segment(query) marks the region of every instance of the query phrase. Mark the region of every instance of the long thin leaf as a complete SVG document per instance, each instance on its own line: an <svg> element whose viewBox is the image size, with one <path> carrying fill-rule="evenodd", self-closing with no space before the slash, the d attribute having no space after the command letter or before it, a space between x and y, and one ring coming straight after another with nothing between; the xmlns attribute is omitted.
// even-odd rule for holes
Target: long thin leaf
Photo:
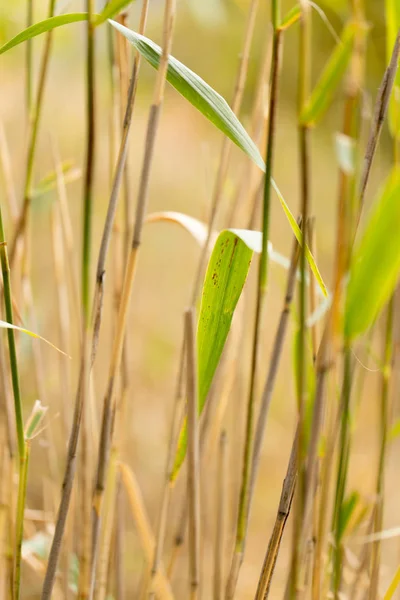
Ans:
<svg viewBox="0 0 400 600"><path fill-rule="evenodd" d="M351 57L356 25L352 23L346 26L343 31L340 43L335 48L322 73L312 93L301 114L301 123L310 125L314 124L321 118L328 107L332 97L343 76Z"/></svg>
<svg viewBox="0 0 400 600"><path fill-rule="evenodd" d="M60 15L48 18L25 29L0 48L0 54L2 54L14 47L45 32L49 32L55 28L68 24L87 20L89 14L85 13L71 13L69 14Z"/></svg>
<svg viewBox="0 0 400 600"><path fill-rule="evenodd" d="M270 181L279 199L286 216L293 232L300 245L302 245L303 241L302 233L282 194L279 189L274 180ZM314 258L307 244L306 246L306 257L310 267L319 285L324 297L328 297L328 293L327 288L325 284L317 266Z"/></svg>
<svg viewBox="0 0 400 600"><path fill-rule="evenodd" d="M133 0L110 0L104 7L104 8L94 21L95 27L103 23L107 20L122 12Z"/></svg>
<svg viewBox="0 0 400 600"><path fill-rule="evenodd" d="M214 247L208 266L204 282L197 329L198 376L199 414L201 414L229 332L234 312L246 280L254 250L259 247L259 234L251 237L251 232L244 232L245 242L239 233L227 230L220 233ZM185 423L180 433L177 452L173 469L171 475L171 481L175 480L185 457L187 444L187 428ZM252 240L254 244L251 248Z"/></svg>
<svg viewBox="0 0 400 600"><path fill-rule="evenodd" d="M301 9L299 4L298 4L293 7L289 11L282 20L279 26L279 30L284 31L286 30L292 25L299 21L301 13Z"/></svg>
<svg viewBox="0 0 400 600"><path fill-rule="evenodd" d="M258 149L225 100L200 77L176 59L170 55L167 79L175 89L209 120L249 156L264 172L265 164ZM148 38L134 32L118 23L110 20L109 22L124 35L154 68L158 68L161 52L161 48ZM307 247L306 255L312 270L324 294L328 295L326 289L311 253ZM286 215L296 237L301 239L301 233L286 203L283 201ZM282 203L283 198L274 181L272 183Z"/></svg>
<svg viewBox="0 0 400 600"><path fill-rule="evenodd" d="M0 328L2 328L16 330L23 333L27 334L32 337L35 338L39 339L43 341L56 350L62 354L66 356L68 356L67 354L60 349L45 338L29 330L9 323L4 321L0 320Z"/></svg>
<svg viewBox="0 0 400 600"><path fill-rule="evenodd" d="M390 61L397 34L400 28L400 5L398 0L386 0L386 34L387 60ZM400 138L400 69L398 69L395 80L391 97L388 116L389 116L389 126L392 136L399 140Z"/></svg>
<svg viewBox="0 0 400 600"><path fill-rule="evenodd" d="M169 60L167 78L170 84L184 97L251 158L261 169L265 170L264 162L256 145L252 140L223 97L219 94L201 78L174 57L170 55ZM161 48L151 40L133 31L114 21L110 20L110 24L123 34L128 40L154 68L158 68L161 54Z"/></svg>
<svg viewBox="0 0 400 600"><path fill-rule="evenodd" d="M400 221L400 170L396 169L391 173L368 222L362 237L354 253L350 270L350 277L347 293L345 311L345 335L349 341L365 332L373 323L393 292L400 274L400 237L398 233L398 225Z"/></svg>

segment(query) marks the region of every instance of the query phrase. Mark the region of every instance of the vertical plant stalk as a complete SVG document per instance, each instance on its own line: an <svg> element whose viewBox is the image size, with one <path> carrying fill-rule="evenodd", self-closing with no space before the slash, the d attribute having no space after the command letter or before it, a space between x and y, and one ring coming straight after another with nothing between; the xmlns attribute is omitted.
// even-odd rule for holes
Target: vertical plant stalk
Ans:
<svg viewBox="0 0 400 600"><path fill-rule="evenodd" d="M28 123L30 117L32 105L32 80L33 54L32 50L33 44L32 39L28 39L26 43L26 110L28 119ZM26 26L29 27L33 24L33 0L28 0L27 5L27 13Z"/></svg>
<svg viewBox="0 0 400 600"><path fill-rule="evenodd" d="M341 424L339 444L338 470L335 488L336 492L332 527L334 538L333 564L332 581L332 587L335 600L339 600L342 580L342 575L343 547L341 537L341 513L345 494L351 443L350 426L351 370L351 348L347 343L344 349L344 368L342 390L342 399L340 411L341 417Z"/></svg>
<svg viewBox="0 0 400 600"><path fill-rule="evenodd" d="M286 475L284 481L277 515L264 561L256 594L254 600L265 600L269 597L270 586L286 522L289 515L296 483L298 456L297 458L298 446L298 427L294 439Z"/></svg>
<svg viewBox="0 0 400 600"><path fill-rule="evenodd" d="M196 303L208 254L211 239L223 195L223 190L228 170L231 149L232 145L228 137L223 137L216 178L214 186L210 214L208 222L208 233L199 261L193 283L190 302L192 306ZM243 46L231 104L231 108L236 115L240 112L248 69L251 46L253 37L259 0L251 0L247 17ZM166 477L161 504L155 559L152 572L154 577L157 567L157 562L162 554L171 489L170 478L170 468L172 468L174 455L170 456L167 461ZM179 391L181 387L179 382L183 380L184 356L184 339L181 346L176 388L174 413L179 421L179 409L178 402L181 398ZM176 543L171 564L174 565L179 548L184 541L179 531L175 537ZM174 415L171 427L170 441L175 442L175 435L174 430L176 423ZM176 445L172 450L176 451ZM186 515L184 520L186 525Z"/></svg>
<svg viewBox="0 0 400 600"><path fill-rule="evenodd" d="M18 492L16 522L16 539L15 556L14 589L14 600L19 600L20 596L21 582L22 547L24 528L24 517L28 474L29 454L29 444L25 443L25 450L23 462L20 459L20 466Z"/></svg>
<svg viewBox="0 0 400 600"><path fill-rule="evenodd" d="M52 42L52 31L49 31L46 36L39 72L39 79L37 89L35 103L32 112L32 119L30 123L29 139L28 144L28 152L26 162L23 202L16 224L13 237L10 246L9 260L11 267L15 258L18 242L25 230L27 223L28 214L31 202L33 171L41 113L42 111L45 87ZM48 17L54 16L55 0L50 0L49 4Z"/></svg>
<svg viewBox="0 0 400 600"><path fill-rule="evenodd" d="M13 591L13 596L14 600L19 600L20 592L21 560L21 555L23 528L24 512L26 493L27 469L28 465L27 456L27 450L25 441L21 397L20 393L18 367L14 332L11 328L7 330L12 383L13 391L19 462L19 478L16 522L14 556ZM0 258L2 271L6 321L12 324L13 320L12 300L9 264L1 210L0 206Z"/></svg>
<svg viewBox="0 0 400 600"><path fill-rule="evenodd" d="M95 358L100 330L102 315L102 310L104 290L105 266L118 201L119 193L121 187L128 150L129 135L138 80L139 71L141 60L140 54L136 52L134 58L123 125L122 135L117 162L115 169L110 197L101 242L96 270L96 276L95 291L93 305L93 330L92 353L92 365ZM149 0L143 0L139 28L139 33L144 35L147 20Z"/></svg>
<svg viewBox="0 0 400 600"><path fill-rule="evenodd" d="M223 189L227 174L232 146L231 141L224 135L216 178L214 186L209 221L207 238L199 262L194 282L194 286L192 298L192 305L196 302L200 287L208 253L211 237L213 233L218 212L221 201ZM231 108L234 113L238 115L242 104L244 89L247 76L250 51L253 37L259 0L251 0L246 24L244 44L236 80L235 85Z"/></svg>
<svg viewBox="0 0 400 600"><path fill-rule="evenodd" d="M383 530L384 496L385 466L386 462L390 409L389 411L390 386L393 352L393 332L394 310L394 302L395 296L392 296L387 309L386 326L383 359L383 368L381 382L380 432L380 447L378 467L376 487L376 502L374 516L374 523L373 532L378 533ZM381 543L379 539L373 545L372 549L370 577L369 600L376 600L378 596L379 575L381 556Z"/></svg>
<svg viewBox="0 0 400 600"><path fill-rule="evenodd" d="M166 0L165 5L163 35L163 48L155 86L153 101L150 110L147 130L143 163L139 186L135 223L131 247L128 258L125 273L120 306L112 351L107 388L104 400L95 490L93 501L93 558L92 569L96 569L96 545L99 533L106 473L108 469L110 444L112 439L112 424L115 407L114 395L116 378L120 367L129 305L135 276L138 251L141 244L142 229L146 212L150 174L166 80L169 53L171 49L176 7L176 0Z"/></svg>
<svg viewBox="0 0 400 600"><path fill-rule="evenodd" d="M148 564L151 564L155 546L155 542L148 515L147 515L139 487L133 472L126 464L120 462L119 466L123 485L126 489L131 510L145 558ZM156 596L162 600L173 600L173 595L162 565L161 564L156 576L155 586Z"/></svg>
<svg viewBox="0 0 400 600"><path fill-rule="evenodd" d="M270 364L261 400L261 404L256 426L251 471L249 500L251 504L258 472L265 429L270 405L278 371L279 364L282 352L287 330L296 281L296 276L299 254L299 246L297 240L294 238L289 270L288 273L286 291L283 306L274 342L269 365ZM298 220L298 224L301 225L301 220Z"/></svg>
<svg viewBox="0 0 400 600"><path fill-rule="evenodd" d="M191 600L197 600L200 596L200 492L198 411L198 394L197 371L197 348L195 328L195 315L193 309L188 309L185 313L186 347L187 357L186 365L187 377L186 389L187 393L188 453L187 486L189 513L189 557L190 595Z"/></svg>
<svg viewBox="0 0 400 600"><path fill-rule="evenodd" d="M304 510L305 492L305 474L304 470L305 458L305 408L307 389L307 366L306 357L307 335L306 323L307 315L307 291L306 276L307 272L306 249L306 244L308 240L308 219L310 208L310 132L307 124L302 124L300 116L308 99L310 91L311 28L310 7L308 0L301 0L300 5L301 9L299 47L298 105L299 133L300 181L301 205L301 217L304 224L303 233L303 242L300 252L299 321L299 334L298 357L299 372L298 381L298 423L297 482L297 491L294 501L294 512L291 566L289 574L290 580L290 598L297 598L299 579L299 549Z"/></svg>
<svg viewBox="0 0 400 600"><path fill-rule="evenodd" d="M82 360L86 361L88 357L87 349L90 337L90 270L91 260L93 197L96 135L95 90L95 39L93 19L94 9L94 0L86 0L86 8L88 15L86 34L86 156L83 197L83 238L81 262L81 301L83 313L82 328ZM83 600L89 597L91 552L91 496L92 492L91 471L91 453L88 402L90 384L88 375L84 380L82 388L82 430L80 454L80 511L80 519L81 533L79 547L79 570L78 599ZM83 370L87 376L90 372L90 363L84 365Z"/></svg>
<svg viewBox="0 0 400 600"><path fill-rule="evenodd" d="M253 436L254 407L257 367L257 359L259 343L260 326L267 286L267 276L268 256L267 247L268 243L271 190L271 180L273 164L276 114L278 99L278 86L281 58L282 35L279 29L279 0L273 0L272 5L273 28L274 26L272 57L269 114L266 156L266 168L264 190L262 228L263 236L262 251L259 265L257 297L254 330L249 393L246 422L246 435L242 468L242 475L235 545L226 591L226 598L231 600L234 596L241 564L243 559L248 518L251 464Z"/></svg>
<svg viewBox="0 0 400 600"><path fill-rule="evenodd" d="M227 481L227 439L226 432L222 431L220 436L218 458L217 478L216 487L217 494L216 497L216 516L215 543L214 567L213 600L223 600L224 572L224 559L226 535L226 503Z"/></svg>

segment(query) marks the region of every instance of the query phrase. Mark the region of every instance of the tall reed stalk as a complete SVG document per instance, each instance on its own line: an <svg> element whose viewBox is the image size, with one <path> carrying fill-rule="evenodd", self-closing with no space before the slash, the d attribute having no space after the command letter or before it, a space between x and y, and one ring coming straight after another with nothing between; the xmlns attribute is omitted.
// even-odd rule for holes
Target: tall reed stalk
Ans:
<svg viewBox="0 0 400 600"><path fill-rule="evenodd" d="M281 58L282 33L279 28L280 18L280 0L274 0L271 7L272 13L273 41L270 91L268 131L267 135L266 164L263 204L262 231L263 235L262 250L258 273L258 283L251 364L249 392L246 421L246 435L242 467L242 475L237 524L235 546L227 584L226 599L234 597L241 564L243 559L248 517L251 465L253 438L254 406L256 387L257 361L259 346L260 327L267 286L267 280L268 254L267 250L269 231L271 191L271 179L273 167L275 129L278 98L278 87Z"/></svg>
<svg viewBox="0 0 400 600"><path fill-rule="evenodd" d="M19 478L16 523L14 554L13 595L13 600L19 600L20 594L21 564L21 554L23 531L25 501L26 499L26 490L28 467L28 456L24 432L22 405L20 390L18 366L14 332L11 328L7 330L9 350L9 354L14 402L16 430L17 434L17 443L19 459ZM13 324L13 312L9 263L1 207L0 205L0 257L3 281L5 312L7 322Z"/></svg>

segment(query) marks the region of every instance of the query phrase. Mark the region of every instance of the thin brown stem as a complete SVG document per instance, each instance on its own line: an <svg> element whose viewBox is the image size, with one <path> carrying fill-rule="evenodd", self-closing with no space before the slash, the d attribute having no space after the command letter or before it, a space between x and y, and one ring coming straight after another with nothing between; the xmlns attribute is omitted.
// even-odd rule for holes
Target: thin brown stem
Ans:
<svg viewBox="0 0 400 600"><path fill-rule="evenodd" d="M187 479L187 488L189 512L189 557L190 595L191 600L197 600L200 596L200 488L199 455L198 408L197 359L196 361L197 349L194 318L194 310L190 309L185 312L186 345L187 359L186 363L187 379L186 389L187 393L188 454Z"/></svg>

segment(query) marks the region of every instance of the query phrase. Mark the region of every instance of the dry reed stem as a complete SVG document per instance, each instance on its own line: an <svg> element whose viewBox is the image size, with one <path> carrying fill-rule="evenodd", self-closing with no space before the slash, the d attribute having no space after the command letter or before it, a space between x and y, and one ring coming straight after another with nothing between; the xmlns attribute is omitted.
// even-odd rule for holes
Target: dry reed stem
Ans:
<svg viewBox="0 0 400 600"><path fill-rule="evenodd" d="M186 386L187 400L187 425L188 429L187 468L187 485L189 533L189 560L190 596L191 600L197 600L200 596L200 538L201 534L200 525L200 485L199 452L198 411L198 394L197 371L197 349L195 327L195 313L193 309L188 309L185 314L186 348L187 357L186 364L187 382Z"/></svg>
<svg viewBox="0 0 400 600"><path fill-rule="evenodd" d="M145 151L140 179L133 236L125 272L124 281L116 331L113 344L106 395L104 399L103 412L95 490L93 501L93 548L96 549L100 525L101 511L106 472L108 468L110 443L112 439L112 421L115 408L114 396L116 379L120 367L129 306L136 270L138 252L141 242L142 230L146 212L151 168L165 86L169 55L171 50L176 8L175 0L166 0L165 5L163 35L163 48L156 80L152 105L150 109L146 136ZM96 556L94 551L92 565L95 570ZM102 245L99 257L100 264L102 252L107 250ZM96 321L99 313L95 314Z"/></svg>
<svg viewBox="0 0 400 600"><path fill-rule="evenodd" d="M281 496L277 515L264 561L255 598L255 600L264 600L269 597L270 586L286 522L289 515L296 482L297 472L298 433L298 432L297 429L292 448L285 478L283 484Z"/></svg>
<svg viewBox="0 0 400 600"><path fill-rule="evenodd" d="M253 431L254 409L260 328L267 284L267 273L268 255L267 250L269 222L269 209L271 193L271 186L270 181L272 175L276 118L276 112L278 100L278 85L282 53L282 44L283 40L280 30L274 27L272 57L270 94L269 105L269 114L266 156L266 170L264 182L264 200L262 225L263 233L263 246L259 264L257 298L254 323L253 344L251 361L250 382L247 407L245 434L246 435L242 462L242 474L235 544L226 590L226 600L231 600L234 596L244 554L248 519L248 514L251 470L251 460L253 448Z"/></svg>
<svg viewBox="0 0 400 600"><path fill-rule="evenodd" d="M249 500L249 514L251 507L251 501L253 497L259 466L262 447L270 405L274 389L287 330L296 282L296 276L299 254L299 247L296 238L293 243L284 299L283 306L274 340L273 347L269 363L269 368L264 387L261 399L261 403L254 436L254 445L251 470ZM301 225L301 220L299 219L297 224Z"/></svg>
<svg viewBox="0 0 400 600"><path fill-rule="evenodd" d="M213 596L213 600L222 600L225 580L224 563L224 559L226 539L226 509L227 487L227 436L225 431L221 431L218 453L218 466L216 472L217 476L216 485L216 521L215 534L214 567Z"/></svg>
<svg viewBox="0 0 400 600"><path fill-rule="evenodd" d="M141 492L133 472L126 464L120 462L119 467L123 483L127 493L132 515L134 520L141 544L146 562L151 565L155 547L155 541L148 516L146 512ZM173 595L168 581L165 575L163 564L161 564L155 576L154 585L156 596L162 600L173 600Z"/></svg>

